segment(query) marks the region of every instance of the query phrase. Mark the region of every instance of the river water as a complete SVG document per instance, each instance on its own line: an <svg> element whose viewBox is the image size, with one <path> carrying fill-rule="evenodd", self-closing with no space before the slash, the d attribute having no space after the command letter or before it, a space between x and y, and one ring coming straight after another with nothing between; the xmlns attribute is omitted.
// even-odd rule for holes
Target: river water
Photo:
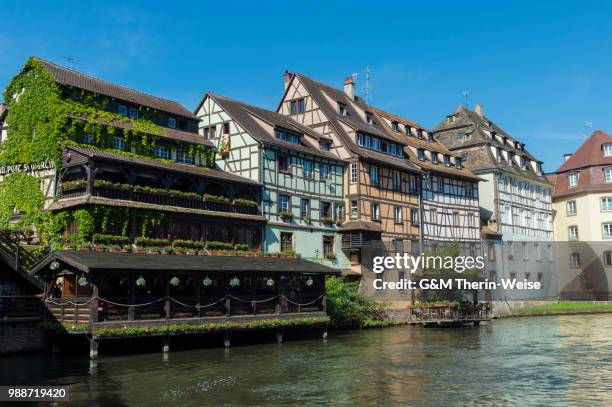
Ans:
<svg viewBox="0 0 612 407"><path fill-rule="evenodd" d="M228 350L215 348L170 352L165 362L161 353L124 356L101 356L95 369L91 369L87 358L44 355L18 356L0 359L0 384L71 385L71 405L144 406L168 405L183 406L247 406L256 405L287 406L372 406L409 405L436 406L459 405L579 405L583 406L612 405L612 314L576 316L543 317L497 320L487 325L454 329L433 329L406 326L361 331L331 332L326 342L318 338L232 347Z"/></svg>

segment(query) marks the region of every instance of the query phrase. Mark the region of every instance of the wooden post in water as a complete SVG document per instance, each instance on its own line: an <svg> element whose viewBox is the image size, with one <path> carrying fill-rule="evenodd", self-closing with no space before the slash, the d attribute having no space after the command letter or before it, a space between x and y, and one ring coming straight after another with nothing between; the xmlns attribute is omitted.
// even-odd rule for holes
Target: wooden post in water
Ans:
<svg viewBox="0 0 612 407"><path fill-rule="evenodd" d="M227 331L224 335L224 347L226 348L230 348L230 333L228 332Z"/></svg>
<svg viewBox="0 0 612 407"><path fill-rule="evenodd" d="M280 328L276 330L276 339L277 343L282 343L283 341L283 330L284 329Z"/></svg>
<svg viewBox="0 0 612 407"><path fill-rule="evenodd" d="M162 352L164 353L168 353L170 348L170 336L164 336L162 340Z"/></svg>
<svg viewBox="0 0 612 407"><path fill-rule="evenodd" d="M89 356L91 360L94 360L98 358L98 349L99 341L97 337L91 336L89 342L90 340L90 349Z"/></svg>
<svg viewBox="0 0 612 407"><path fill-rule="evenodd" d="M324 341L326 341L328 336L328 332L327 327L324 327L322 330L322 337Z"/></svg>

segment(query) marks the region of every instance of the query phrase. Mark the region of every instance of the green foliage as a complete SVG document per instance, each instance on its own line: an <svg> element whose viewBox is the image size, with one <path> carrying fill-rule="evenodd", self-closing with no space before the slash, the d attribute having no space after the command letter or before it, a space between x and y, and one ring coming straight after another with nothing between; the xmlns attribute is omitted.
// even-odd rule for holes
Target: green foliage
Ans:
<svg viewBox="0 0 612 407"><path fill-rule="evenodd" d="M78 209L71 214L76 224L77 235L79 240L81 243L90 240L95 228L95 222L93 217L91 213L86 209Z"/></svg>
<svg viewBox="0 0 612 407"><path fill-rule="evenodd" d="M25 173L13 173L5 177L0 183L0 225L7 225L12 215L16 212L23 213L21 221L23 225L34 225L39 226L43 220L42 211L44 203L44 196L41 189L40 180Z"/></svg>
<svg viewBox="0 0 612 407"><path fill-rule="evenodd" d="M383 319L384 312L388 308L388 304L384 302L369 300L359 293L359 282L348 282L344 278L332 276L327 278L325 283L327 303L327 310L330 317L332 325L338 327L359 328L386 325L392 323Z"/></svg>

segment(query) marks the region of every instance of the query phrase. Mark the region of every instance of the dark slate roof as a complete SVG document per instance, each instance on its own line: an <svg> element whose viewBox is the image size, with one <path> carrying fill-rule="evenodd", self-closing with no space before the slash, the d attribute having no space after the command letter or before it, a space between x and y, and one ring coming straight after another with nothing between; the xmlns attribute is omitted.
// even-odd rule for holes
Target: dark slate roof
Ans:
<svg viewBox="0 0 612 407"><path fill-rule="evenodd" d="M487 117L482 116L460 105L452 114L456 116L455 121L450 123L444 118L434 129L435 137L452 151L464 156L465 166L477 174L491 170L499 170L509 174L530 179L538 182L549 183L544 174L538 175L532 168L530 164L526 165L526 169L522 170L516 165L509 166L506 160L497 161L491 152L489 146L498 147L524 157L528 160L542 163L524 148L519 149L497 141L494 136L492 140L487 134L493 132L499 136L513 142L514 146L521 143L510 136ZM460 132L469 135L469 139L456 139L456 134Z"/></svg>
<svg viewBox="0 0 612 407"><path fill-rule="evenodd" d="M71 86L124 101L130 102L192 119L196 119L193 113L178 103L174 101L157 97L125 87L111 83L71 69L61 66L49 61L37 57L33 57L38 61L51 73L57 82L64 85Z"/></svg>
<svg viewBox="0 0 612 407"><path fill-rule="evenodd" d="M343 90L337 89L298 73L294 73L294 78L298 78L310 94L331 124L344 146L355 156L361 156L368 160L372 160L382 164L413 172L423 172L420 168L408 159L402 159L367 149L358 146L344 129L343 124L355 130L379 137L405 146L407 142L400 137L386 132L380 123L369 124L354 107L355 105L364 111L373 112L374 108L366 104L361 98L357 97L352 101ZM337 106L333 106L329 103L329 99L342 103L347 107L348 116L341 115L338 111Z"/></svg>
<svg viewBox="0 0 612 407"><path fill-rule="evenodd" d="M195 256L157 255L130 253L119 253L71 251L56 251L32 269L31 273L36 273L45 268L54 260L62 261L79 270L86 272L115 271L138 271L142 272L151 271L223 272L245 272L249 271L307 273L334 274L339 274L339 271L308 260L295 258L257 257L239 256Z"/></svg>
<svg viewBox="0 0 612 407"><path fill-rule="evenodd" d="M135 165L139 165L148 167L152 167L163 170L184 173L201 176L222 180L254 185L262 185L256 181L227 172L219 170L187 164L175 163L166 163L156 159L142 158L133 157L103 150L98 150L80 146L70 145L66 147L69 152L71 150L88 157L114 161L118 161Z"/></svg>
<svg viewBox="0 0 612 407"><path fill-rule="evenodd" d="M315 155L338 161L344 161L330 152L320 150L318 146L311 145L305 137L299 137L302 144L298 145L279 140L259 124L258 120L264 121L273 127L287 130L295 133L300 136L306 134L316 140L327 139L314 130L307 127L289 117L235 100L230 98L212 93L207 93L219 106L249 133L253 138L260 142L274 145L301 152L307 154Z"/></svg>
<svg viewBox="0 0 612 407"><path fill-rule="evenodd" d="M182 141L189 143L195 144L208 145L212 147L214 146L211 142L205 139L200 134L164 127L159 127L161 131L158 133L150 133L167 139ZM122 121L114 120L109 122L100 118L95 118L94 120L102 124L125 129L131 129L134 127L134 123L130 120ZM72 119L87 121L87 118L83 117L77 117L73 116Z"/></svg>

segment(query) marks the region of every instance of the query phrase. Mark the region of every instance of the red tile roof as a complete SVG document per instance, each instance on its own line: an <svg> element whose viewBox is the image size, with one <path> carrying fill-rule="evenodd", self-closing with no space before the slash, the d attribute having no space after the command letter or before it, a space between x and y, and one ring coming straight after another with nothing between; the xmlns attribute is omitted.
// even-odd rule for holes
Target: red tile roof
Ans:
<svg viewBox="0 0 612 407"><path fill-rule="evenodd" d="M603 154L603 144L612 144L612 137L603 131L601 130L596 130L579 148L576 152L554 172L558 173L596 165L612 165L612 156L604 157Z"/></svg>

